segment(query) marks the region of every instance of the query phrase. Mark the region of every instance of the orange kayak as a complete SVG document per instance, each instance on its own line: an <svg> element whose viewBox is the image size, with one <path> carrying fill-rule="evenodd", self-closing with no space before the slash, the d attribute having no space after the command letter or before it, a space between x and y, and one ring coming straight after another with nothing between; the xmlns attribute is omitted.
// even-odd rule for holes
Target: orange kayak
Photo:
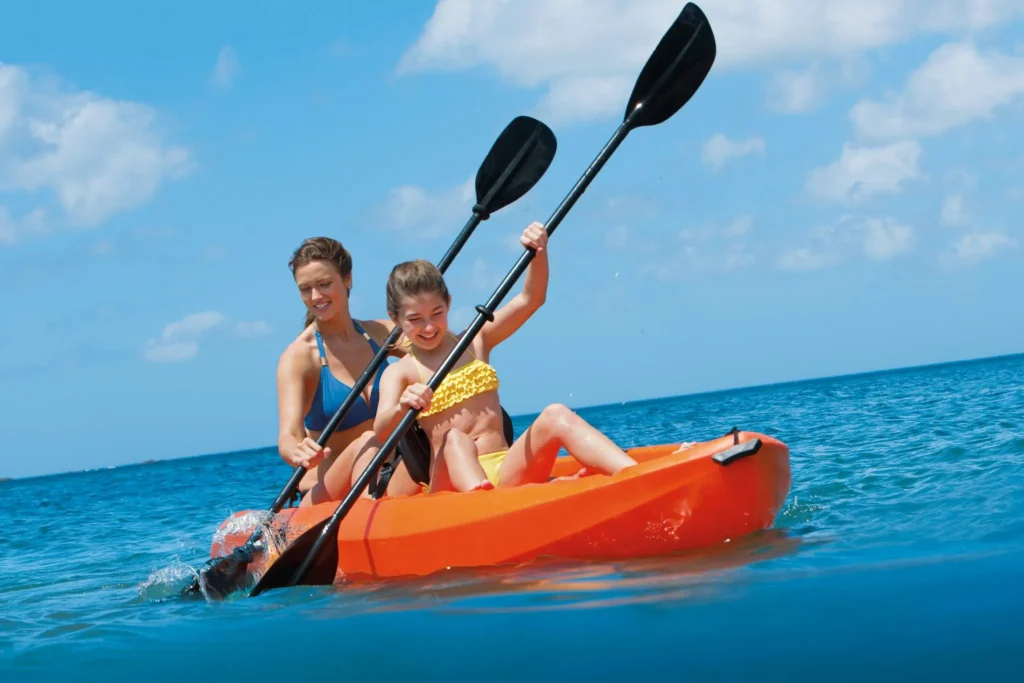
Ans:
<svg viewBox="0 0 1024 683"><path fill-rule="evenodd" d="M740 431L712 440L682 447L678 443L633 448L627 451L639 464L612 476L594 474L576 479L557 480L576 473L581 467L572 457L559 457L549 482L465 493L441 492L375 500L359 499L339 526L336 583L428 574L453 567L474 567L516 564L542 557L574 559L608 559L647 556L710 546L770 527L788 495L791 481L788 446L778 440L760 433ZM309 507L283 509L273 520L275 547L289 542L311 526L331 516L338 503L332 502ZM210 557L225 555L246 542L253 527L240 518L254 513L242 511L225 520L215 536ZM267 558L261 553L255 564L266 566ZM250 565L250 573L262 573L260 566Z"/></svg>

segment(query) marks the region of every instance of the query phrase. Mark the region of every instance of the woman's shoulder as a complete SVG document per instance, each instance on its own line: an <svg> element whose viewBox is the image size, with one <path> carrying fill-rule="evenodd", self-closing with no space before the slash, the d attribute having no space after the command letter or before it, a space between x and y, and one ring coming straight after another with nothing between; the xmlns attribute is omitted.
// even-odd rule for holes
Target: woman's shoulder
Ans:
<svg viewBox="0 0 1024 683"><path fill-rule="evenodd" d="M391 332L394 326L392 321L385 319L371 319L369 320L358 320L360 325L377 343L383 343Z"/></svg>
<svg viewBox="0 0 1024 683"><path fill-rule="evenodd" d="M298 335L292 342L287 345L280 355L278 363L279 370L286 373L298 372L303 373L317 368L317 364L314 359L316 345L314 328L310 325Z"/></svg>
<svg viewBox="0 0 1024 683"><path fill-rule="evenodd" d="M372 320L362 320L358 321L361 326L364 330L373 340L379 346L384 345L396 325L389 319L374 319ZM408 344L403 344L404 336L400 336L399 340L391 351L392 355L404 356L408 348Z"/></svg>

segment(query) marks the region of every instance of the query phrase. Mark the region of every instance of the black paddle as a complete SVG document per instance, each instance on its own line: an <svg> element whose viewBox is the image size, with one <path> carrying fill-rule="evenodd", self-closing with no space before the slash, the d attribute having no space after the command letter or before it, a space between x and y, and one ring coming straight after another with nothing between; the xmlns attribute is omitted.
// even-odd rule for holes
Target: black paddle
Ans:
<svg viewBox="0 0 1024 683"><path fill-rule="evenodd" d="M629 100L623 122L581 178L544 225L549 237L632 128L663 123L689 101L707 76L716 56L716 43L710 26L702 10L693 3L688 3L658 44L639 76ZM278 558L259 579L249 596L255 596L268 589L299 584L327 585L333 582L337 564L337 532L342 520L381 465L413 423L419 411L409 410L329 519L322 521L304 532ZM434 392L486 322L491 321L496 308L533 259L535 251L527 249L485 305L475 307L479 313L427 384Z"/></svg>
<svg viewBox="0 0 1024 683"><path fill-rule="evenodd" d="M437 266L444 273L479 223L525 195L543 176L554 158L557 145L555 136L547 125L531 117L518 116L509 123L496 140L479 168L475 181L477 203L473 208L473 215ZM229 555L211 559L199 572L199 576L182 592L193 593L200 589L200 579L205 586L207 595L223 597L241 588L247 565L252 560L256 542L262 537L270 516L279 512L296 490L306 470L298 465L286 486L276 498L267 515L243 546L236 549ZM395 326L386 341L366 368L318 438L317 443L321 448L325 445L378 370L401 335L401 328Z"/></svg>

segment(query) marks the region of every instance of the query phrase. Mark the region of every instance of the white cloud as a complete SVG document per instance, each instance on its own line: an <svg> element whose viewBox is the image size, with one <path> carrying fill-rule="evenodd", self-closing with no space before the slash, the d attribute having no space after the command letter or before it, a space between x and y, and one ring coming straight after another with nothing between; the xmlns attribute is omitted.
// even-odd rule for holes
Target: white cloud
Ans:
<svg viewBox="0 0 1024 683"><path fill-rule="evenodd" d="M969 221L967 214L964 207L962 194L955 194L947 197L944 202L940 214L940 220L943 225L955 227L961 227L967 225Z"/></svg>
<svg viewBox="0 0 1024 683"><path fill-rule="evenodd" d="M774 74L769 81L767 98L767 105L769 109L783 113L807 113L820 104L824 98L828 87L828 80L816 64L812 64L803 70L785 69Z"/></svg>
<svg viewBox="0 0 1024 683"><path fill-rule="evenodd" d="M948 251L940 255L940 264L948 266L960 266L965 267L975 265L981 261L995 256L1000 252L1015 249L1017 245L1016 240L999 232L973 232L964 235L954 243Z"/></svg>
<svg viewBox="0 0 1024 683"><path fill-rule="evenodd" d="M620 253L627 251L637 253L658 253L660 248L655 238L644 235L642 231L624 224L617 224L606 231L604 238L604 244L607 249Z"/></svg>
<svg viewBox="0 0 1024 683"><path fill-rule="evenodd" d="M23 100L28 89L28 77L22 69L0 62L0 145L3 144L9 131L12 130L19 115Z"/></svg>
<svg viewBox="0 0 1024 683"><path fill-rule="evenodd" d="M207 311L188 315L181 320L167 324L164 328L162 338L168 340L185 337L195 337L223 322L224 318L223 314L215 311Z"/></svg>
<svg viewBox="0 0 1024 683"><path fill-rule="evenodd" d="M913 231L910 226L901 224L890 218L882 219L873 218L866 220L862 228L866 233L864 240L864 253L873 260L889 260L901 254L909 252L913 245Z"/></svg>
<svg viewBox="0 0 1024 683"><path fill-rule="evenodd" d="M702 149L702 161L717 172L731 159L738 158L752 154L764 154L766 145L763 136L754 136L740 140L732 140L721 133L717 133L706 141Z"/></svg>
<svg viewBox="0 0 1024 683"><path fill-rule="evenodd" d="M399 231L408 236L431 238L442 236L454 231L468 220L475 200L475 179L471 179L446 191L434 194L419 186L407 185L392 190L377 211L380 226L386 230Z"/></svg>
<svg viewBox="0 0 1024 683"><path fill-rule="evenodd" d="M780 267L789 270L818 270L835 264L840 261L835 254L806 247L800 247L788 251L780 258Z"/></svg>
<svg viewBox="0 0 1024 683"><path fill-rule="evenodd" d="M0 244L10 246L19 242L24 236L29 234L40 235L45 234L48 230L47 220L48 214L46 210L41 208L35 209L19 218L14 217L6 207L0 205Z"/></svg>
<svg viewBox="0 0 1024 683"><path fill-rule="evenodd" d="M562 83L559 87L551 89L538 104L535 115L553 125L559 125L579 120L584 120L596 118L608 112L610 102L620 103L624 106L635 81L627 77L615 76L581 76Z"/></svg>
<svg viewBox="0 0 1024 683"><path fill-rule="evenodd" d="M784 252L777 263L781 268L789 270L815 270L840 264L858 252L873 261L886 261L911 252L915 243L914 231L911 227L890 217L860 219L850 216L842 216L832 225L819 227L811 232L810 244L792 248Z"/></svg>
<svg viewBox="0 0 1024 683"><path fill-rule="evenodd" d="M161 363L178 362L193 359L198 353L198 344L194 342L160 342L150 339L143 353L143 357L150 362Z"/></svg>
<svg viewBox="0 0 1024 683"><path fill-rule="evenodd" d="M261 320L247 322L238 322L235 326L237 332L240 336L249 337L259 336L269 334L272 330L268 323Z"/></svg>
<svg viewBox="0 0 1024 683"><path fill-rule="evenodd" d="M870 66L866 58L855 55L847 55L833 61L815 59L801 69L784 68L777 71L768 78L766 84L766 107L770 110L786 114L802 114L810 112L823 104L831 92L841 87L851 88L862 86L866 81L870 72Z"/></svg>
<svg viewBox="0 0 1024 683"><path fill-rule="evenodd" d="M684 241L692 243L706 244L715 240L725 238L737 238L745 236L751 232L754 222L754 216L750 214L741 214L725 225L708 224L697 228L684 229L679 232L679 238Z"/></svg>
<svg viewBox="0 0 1024 683"><path fill-rule="evenodd" d="M165 326L159 338L152 338L148 340L142 352L143 357L147 360L158 363L179 362L194 358L198 353L200 339L210 331L224 326L228 321L225 315L218 311L211 310L190 314L180 320L169 323ZM270 333L270 327L264 320L236 322L233 326L235 333L242 337L250 337Z"/></svg>
<svg viewBox="0 0 1024 683"><path fill-rule="evenodd" d="M211 76L211 80L217 87L224 88L228 87L235 79L239 71L239 66L237 54L233 48L229 46L224 46L219 50L217 61Z"/></svg>
<svg viewBox="0 0 1024 683"><path fill-rule="evenodd" d="M191 359L198 354L198 338L205 332L223 323L225 317L218 311L205 311L188 315L181 320L169 323L165 326L159 339L149 339L143 351L143 357L152 362L176 362Z"/></svg>
<svg viewBox="0 0 1024 683"><path fill-rule="evenodd" d="M473 289L484 290L493 289L498 283L492 268L485 259L478 256L475 260L471 269L471 280Z"/></svg>
<svg viewBox="0 0 1024 683"><path fill-rule="evenodd" d="M744 213L724 225L712 224L681 230L677 236L679 244L656 249L659 257L643 266L641 273L662 281L678 280L682 277L729 272L751 265L757 260L749 249L747 238L753 228L754 216Z"/></svg>
<svg viewBox="0 0 1024 683"><path fill-rule="evenodd" d="M461 70L484 66L494 70L501 79L518 87L543 88L542 107L551 118L564 121L622 114L628 92L645 60L683 7L678 0L519 0L439 0L421 34L400 60L397 72L406 74L430 70ZM863 52L901 43L923 33L955 34L990 27L1024 14L1024 5L1016 0L706 0L702 4L719 43L715 69L760 69L773 62L800 61L818 57L846 60Z"/></svg>
<svg viewBox="0 0 1024 683"><path fill-rule="evenodd" d="M16 241L16 231L14 222L10 215L9 211L6 207L0 206L0 244L13 245Z"/></svg>
<svg viewBox="0 0 1024 683"><path fill-rule="evenodd" d="M938 135L973 122L991 118L999 108L1009 105L1024 96L1024 57L1017 57L991 52L981 52L973 45L966 43L948 43L935 50L921 66L909 76L902 92L882 102L862 100L851 109L850 114L859 135L867 139L882 141Z"/></svg>
<svg viewBox="0 0 1024 683"><path fill-rule="evenodd" d="M0 191L25 193L28 201L36 201L38 190L50 190L72 226L95 227L116 213L133 209L150 200L165 181L180 177L190 170L189 153L185 148L164 145L155 110L143 104L106 98L87 91L70 91L53 81L34 78L22 67L0 64ZM38 207L29 214L35 214L44 207Z"/></svg>
<svg viewBox="0 0 1024 683"><path fill-rule="evenodd" d="M940 220L943 225L967 230L944 251L939 254L938 259L940 265L946 267L971 267L984 260L994 257L1003 252L1015 249L1017 245L1017 240L998 231L981 231L965 209L962 194L952 194L945 199L940 214Z"/></svg>
<svg viewBox="0 0 1024 683"><path fill-rule="evenodd" d="M842 216L835 225L821 226L814 228L810 234L810 240L811 246L802 246L789 249L780 257L779 266L787 270L799 270L803 271L816 270L835 265L842 262L840 250L836 248L836 237L839 227L847 223L851 218Z"/></svg>
<svg viewBox="0 0 1024 683"><path fill-rule="evenodd" d="M806 189L813 197L823 200L851 203L863 202L877 195L902 191L905 182L924 178L919 166L921 147L916 141L902 141L881 147L861 147L849 143L844 144L840 159L827 166L812 170L806 178Z"/></svg>

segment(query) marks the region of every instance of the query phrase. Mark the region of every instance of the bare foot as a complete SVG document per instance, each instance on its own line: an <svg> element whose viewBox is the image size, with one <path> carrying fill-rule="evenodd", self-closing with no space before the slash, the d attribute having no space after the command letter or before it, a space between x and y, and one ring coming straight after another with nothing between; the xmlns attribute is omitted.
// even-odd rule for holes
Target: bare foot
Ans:
<svg viewBox="0 0 1024 683"><path fill-rule="evenodd" d="M598 470L592 470L584 466L574 474L561 476L550 480L551 481L570 481L575 480L598 473Z"/></svg>

